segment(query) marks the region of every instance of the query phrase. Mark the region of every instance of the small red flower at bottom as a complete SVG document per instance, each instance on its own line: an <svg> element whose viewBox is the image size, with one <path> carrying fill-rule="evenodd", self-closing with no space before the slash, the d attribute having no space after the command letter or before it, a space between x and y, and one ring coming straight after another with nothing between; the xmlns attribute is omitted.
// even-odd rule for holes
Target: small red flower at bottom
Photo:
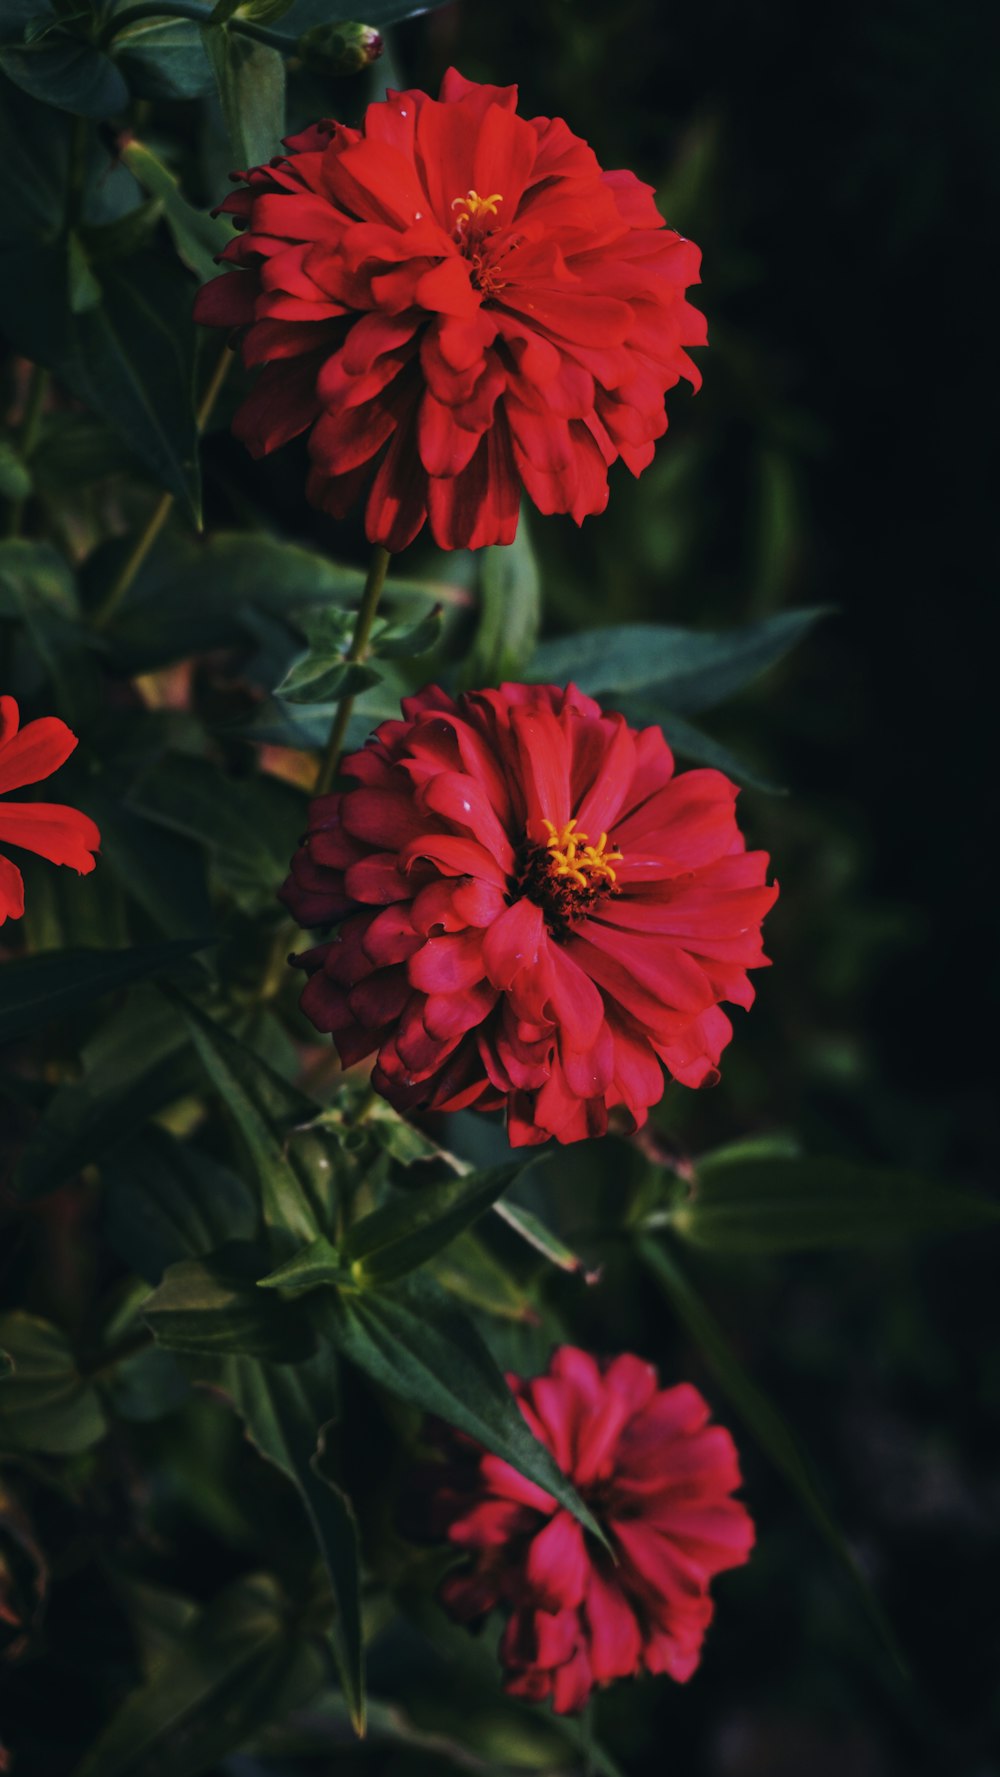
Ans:
<svg viewBox="0 0 1000 1777"><path fill-rule="evenodd" d="M576 1487L607 1535L610 1554L542 1489L458 1432L445 1430L448 1465L429 1465L424 1477L431 1489L430 1528L467 1553L467 1561L444 1581L441 1603L459 1621L476 1622L496 1608L510 1612L499 1648L509 1694L537 1701L550 1698L557 1714L581 1711L594 1688L644 1671L686 1681L696 1669L714 1606L707 1589L715 1574L746 1563L755 1538L752 1518L733 1493L742 1480L730 1432L709 1422L709 1406L689 1383L660 1390L654 1367L628 1354L601 1365L584 1351L566 1345L555 1352L546 1375L529 1380L507 1377L528 1425Z"/></svg>
<svg viewBox="0 0 1000 1777"><path fill-rule="evenodd" d="M101 836L95 823L84 813L60 804L29 802L0 803L0 842L22 848L57 864L68 865L84 876L94 869ZM1 696L0 701L0 795L48 778L65 762L77 745L77 736L57 717L40 718L20 728L18 703L10 696ZM18 919L24 912L23 879L15 863L0 854L0 925L9 917Z"/></svg>

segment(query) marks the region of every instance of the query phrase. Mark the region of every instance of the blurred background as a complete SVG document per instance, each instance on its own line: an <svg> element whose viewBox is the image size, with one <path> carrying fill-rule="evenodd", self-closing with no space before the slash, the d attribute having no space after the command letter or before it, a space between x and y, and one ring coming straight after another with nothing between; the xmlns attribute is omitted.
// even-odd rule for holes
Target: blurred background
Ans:
<svg viewBox="0 0 1000 1777"><path fill-rule="evenodd" d="M770 849L783 892L768 927L772 968L713 1093L669 1092L661 1122L681 1158L745 1135L794 1136L807 1151L909 1167L956 1186L991 1188L997 1105L988 1044L997 996L989 750L996 702L988 610L995 593L992 514L987 505L987 357L995 326L981 270L998 196L991 20L970 0L851 0L834 10L781 0L677 7L646 0L460 0L393 29L366 96L392 81L434 89L449 62L473 79L520 84L522 112L562 115L607 167L629 167L654 186L668 222L701 244L709 338L702 393L673 392L668 435L641 481L615 470L608 512L578 532L568 520L531 521L550 635L631 619L721 627L808 604L832 609L792 658L705 724L786 795L746 788L740 806L751 843ZM780 1407L813 1459L833 1513L892 1621L912 1677L907 1683L887 1659L845 1574L789 1491L744 1436L739 1438L760 1547L747 1570L723 1577L703 1665L687 1687L649 1681L601 1697L596 1730L626 1773L732 1777L1000 1777L1000 1378L995 1241L961 1235L859 1255L688 1263L748 1370ZM277 1482L208 1401L143 1428L100 1481L91 1533L139 1486L162 1535L162 1581L206 1596L280 1535L285 1564L306 1566L309 1550ZM126 1633L91 1546L71 1540L42 1667L26 1669L19 1710L37 1724L55 1707L88 1724L90 1672L126 1663ZM595 1349L630 1349L701 1385L724 1419L733 1417L650 1280L608 1256L599 1292L562 1278L550 1289L552 1320ZM332 525L305 507L300 447L255 466L220 426L206 442L208 525L262 523L338 556L364 560L361 530ZM429 1734L468 1736L499 1694L488 1648L479 1681L399 1620L373 1642L372 1691L400 1697ZM228 1759L226 1775L336 1771L415 1777L459 1767L450 1740L396 1746L376 1732L370 1744L301 1760L286 1741L269 1761ZM191 151L185 189L206 205L224 190L225 150L193 137L203 112L176 100L157 117ZM327 112L352 121L364 100L363 82L299 77L290 85L290 127ZM585 1252L610 1149L580 1165L580 1192L563 1189L563 1224ZM498 1721L478 1769L530 1768L531 1750ZM369 1448L354 1457L360 1498L389 1446L387 1427L372 1423ZM418 542L400 570L441 573L440 559ZM49 1765L24 1766L32 1777L72 1768L65 1733ZM318 16L312 0L298 0L283 29ZM59 1536L61 1503L53 1494L41 1532Z"/></svg>

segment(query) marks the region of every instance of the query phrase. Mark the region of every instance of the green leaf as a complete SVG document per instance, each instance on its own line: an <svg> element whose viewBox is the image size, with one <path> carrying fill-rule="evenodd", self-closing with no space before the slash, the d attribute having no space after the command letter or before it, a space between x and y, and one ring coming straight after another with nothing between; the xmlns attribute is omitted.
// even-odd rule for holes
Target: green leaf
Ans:
<svg viewBox="0 0 1000 1777"><path fill-rule="evenodd" d="M215 261L232 237L232 229L225 218L212 216L196 208L183 196L177 179L151 149L133 137L121 149L121 158L140 185L158 203L181 260L203 283L217 274L219 269Z"/></svg>
<svg viewBox="0 0 1000 1777"><path fill-rule="evenodd" d="M247 1435L260 1452L291 1480L299 1494L330 1578L336 1609L331 1634L333 1650L356 1732L364 1733L365 1713L357 1525L351 1503L327 1473L327 1443L338 1395L333 1356L327 1348L306 1363L293 1367L278 1367L245 1359L229 1359L224 1371L223 1386L244 1423Z"/></svg>
<svg viewBox="0 0 1000 1777"><path fill-rule="evenodd" d="M64 238L53 243L4 253L0 259L0 323L17 351L52 370L74 396L113 426L142 460L157 482L176 496L192 523L200 520L200 486L194 402L194 333L189 276L172 256L155 251L100 266L99 286L91 282L74 310L68 298L73 285L69 242Z"/></svg>
<svg viewBox="0 0 1000 1777"><path fill-rule="evenodd" d="M405 618L394 620L376 619L370 646L370 652L380 659L418 659L436 645L441 635L443 619L443 607L438 604L417 619Z"/></svg>
<svg viewBox="0 0 1000 1777"><path fill-rule="evenodd" d="M144 1302L142 1311L159 1345L170 1350L256 1357L281 1362L294 1362L309 1357L316 1346L311 1324L294 1306L273 1295L263 1294L255 1286L268 1260L256 1246L233 1242L206 1259L185 1259L168 1267L158 1288Z"/></svg>
<svg viewBox="0 0 1000 1777"><path fill-rule="evenodd" d="M81 1452L100 1440L106 1430L103 1412L95 1389L79 1375L70 1347L63 1333L49 1323L30 1314L16 1311L0 1316L0 1347L9 1362L5 1374L0 1371L0 1451L67 1455Z"/></svg>
<svg viewBox="0 0 1000 1777"><path fill-rule="evenodd" d="M187 1026L202 1064L236 1124L261 1189L265 1223L273 1229L283 1230L303 1243L311 1240L321 1229L304 1180L286 1153L278 1118L307 1123L316 1107L273 1072L244 1044L177 994L169 995Z"/></svg>
<svg viewBox="0 0 1000 1777"><path fill-rule="evenodd" d="M540 1218L520 1205L502 1201L494 1206L496 1212L525 1242L558 1268L570 1274L581 1275L586 1283L596 1283L600 1271L588 1270L583 1260L546 1226Z"/></svg>
<svg viewBox="0 0 1000 1777"><path fill-rule="evenodd" d="M492 545L481 551L479 582L480 618L473 646L461 672L462 683L467 686L496 685L506 679L522 677L528 662L539 658L534 652L541 620L540 578L523 510L514 542L506 546ZM540 676L532 670L532 679Z"/></svg>
<svg viewBox="0 0 1000 1777"><path fill-rule="evenodd" d="M183 1770L184 1777L197 1777L214 1768L268 1722L280 1719L309 1700L322 1685L324 1664L317 1638L303 1631L276 1580L261 1574L241 1579L212 1601L193 1626L157 1657L151 1678L127 1698L81 1765L75 1777L168 1777Z"/></svg>
<svg viewBox="0 0 1000 1777"><path fill-rule="evenodd" d="M202 29L202 38L214 75L236 170L243 171L267 162L280 151L285 129L285 71L281 53L228 29L225 24L206 24Z"/></svg>
<svg viewBox="0 0 1000 1777"><path fill-rule="evenodd" d="M745 687L789 652L819 619L829 614L828 606L785 612L724 632L700 632L671 626L642 623L596 629L541 643L530 663L531 680L561 683L571 680L588 693L616 694L641 691L648 703L683 716L712 708Z"/></svg>
<svg viewBox="0 0 1000 1777"><path fill-rule="evenodd" d="M411 1279L386 1291L332 1292L326 1302L328 1331L344 1354L378 1384L410 1405L456 1426L549 1492L603 1542L599 1527L547 1450L531 1435L504 1378L472 1324L431 1283Z"/></svg>
<svg viewBox="0 0 1000 1777"><path fill-rule="evenodd" d="M744 1370L718 1323L663 1245L647 1237L639 1240L636 1251L650 1270L715 1377L764 1453L785 1477L821 1533L854 1580L872 1624L899 1670L906 1675L906 1667L893 1631L867 1579L829 1513L791 1429L773 1404Z"/></svg>
<svg viewBox="0 0 1000 1777"><path fill-rule="evenodd" d="M511 1162L501 1166L401 1192L351 1227L342 1249L343 1259L360 1285L377 1288L421 1266L481 1217L497 1200L539 1157L533 1155L529 1160Z"/></svg>
<svg viewBox="0 0 1000 1777"><path fill-rule="evenodd" d="M159 99L201 99L215 92L215 79L207 57L198 23L184 19L164 17L136 21L115 38L111 53L126 75L131 91L136 98Z"/></svg>
<svg viewBox="0 0 1000 1777"><path fill-rule="evenodd" d="M61 28L59 14L49 0L30 0L30 7L20 7L8 0L0 24L0 69L22 90L46 104L82 117L104 119L124 110L129 101L128 86L108 55L83 37Z"/></svg>
<svg viewBox="0 0 1000 1777"><path fill-rule="evenodd" d="M898 1239L993 1227L1000 1223L1000 1204L947 1188L913 1174L834 1159L728 1159L723 1154L701 1161L690 1197L671 1212L670 1226L691 1244L722 1252L765 1254L858 1247Z"/></svg>
<svg viewBox="0 0 1000 1777"><path fill-rule="evenodd" d="M294 665L275 689L274 695L293 704L335 703L354 696L379 682L381 676L377 669L358 663L352 663L315 653L311 653Z"/></svg>
<svg viewBox="0 0 1000 1777"><path fill-rule="evenodd" d="M118 950L64 950L7 961L0 973L0 1041L16 1040L91 1005L98 998L141 979L152 977L189 958L206 943L206 939L187 939Z"/></svg>
<svg viewBox="0 0 1000 1777"><path fill-rule="evenodd" d="M258 1288L281 1290L288 1297L302 1296L318 1287L338 1284L349 1279L336 1248L322 1236L302 1248L276 1269L258 1280Z"/></svg>
<svg viewBox="0 0 1000 1777"><path fill-rule="evenodd" d="M539 1313L530 1298L493 1255L476 1234L470 1231L459 1235L446 1249L430 1262L429 1271L434 1280L461 1301L488 1315L504 1320L537 1323Z"/></svg>
<svg viewBox="0 0 1000 1777"><path fill-rule="evenodd" d="M189 1141L182 1142L155 1126L133 1137L110 1154L103 1168L105 1237L114 1251L144 1279L157 1284L166 1268L184 1259L205 1257L229 1240L252 1241L259 1232L259 1213L250 1187L234 1173L200 1151Z"/></svg>
<svg viewBox="0 0 1000 1777"><path fill-rule="evenodd" d="M32 491L33 484L31 471L18 454L12 442L0 438L0 497L12 501L20 501L28 498Z"/></svg>

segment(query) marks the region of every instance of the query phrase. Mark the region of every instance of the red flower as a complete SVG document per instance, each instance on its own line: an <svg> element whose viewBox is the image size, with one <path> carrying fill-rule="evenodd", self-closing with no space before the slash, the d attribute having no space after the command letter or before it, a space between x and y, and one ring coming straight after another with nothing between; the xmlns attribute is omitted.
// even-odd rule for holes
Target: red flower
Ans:
<svg viewBox="0 0 1000 1777"><path fill-rule="evenodd" d="M410 542L428 519L437 543L451 550L513 540L522 484L542 513L569 512L578 522L607 504L607 468L620 456L636 476L648 464L666 424L663 396L683 375L697 388L701 379L683 347L706 343L705 318L684 300L685 288L698 280L700 250L665 227L650 189L626 171L602 172L591 149L560 120L517 117L517 89L475 85L450 69L437 101L415 90L369 105L361 131L326 120L287 140L288 155L249 171L223 205L244 232L223 253L236 269L203 287L195 311L199 322L239 330L246 365L266 367L235 421L235 432L258 458L309 429L309 499L338 518L366 491L367 537L395 552Z"/></svg>
<svg viewBox="0 0 1000 1777"><path fill-rule="evenodd" d="M555 1352L547 1374L529 1381L507 1377L530 1429L550 1451L600 1523L613 1553L608 1552L541 1488L458 1432L442 1430L449 1465L429 1465L421 1478L430 1491L430 1526L467 1554L465 1565L445 1578L442 1603L460 1621L476 1621L497 1608L511 1612L499 1647L509 1693L534 1700L550 1698L558 1714L582 1710L593 1688L645 1671L687 1680L696 1669L713 1607L707 1588L714 1575L747 1562L754 1540L753 1521L733 1492L741 1483L737 1454L728 1430L708 1423L709 1407L689 1383L659 1390L656 1370L633 1355L623 1355L602 1366L583 1350L565 1346Z"/></svg>
<svg viewBox="0 0 1000 1777"><path fill-rule="evenodd" d="M100 846L100 834L94 822L80 811L58 804L27 802L0 803L0 843L10 843L56 863L73 866L80 874L89 874L96 864L93 854ZM0 701L0 794L46 779L62 765L77 745L77 738L61 720L52 716L33 721L19 729L19 708L13 697L1 696ZM23 880L17 866L0 854L0 925L9 917L19 918L24 912Z"/></svg>
<svg viewBox="0 0 1000 1777"><path fill-rule="evenodd" d="M715 1082L720 1054L733 1033L719 1001L750 1005L754 996L745 971L764 963L759 926L778 890L765 886L767 855L746 850L734 817L735 786L714 769L674 774L673 760L660 729L634 730L575 689L511 684L454 699L434 686L403 702L404 720L387 722L341 769L358 787L313 800L308 831L280 896L303 926L343 921L336 937L297 960L310 974L301 1005L318 1029L332 1033L345 1067L379 1051L372 1083L401 1111L507 1108L509 1138L514 1146L604 1134L611 1108L622 1105L636 1128L664 1090L661 1062L685 1085Z"/></svg>

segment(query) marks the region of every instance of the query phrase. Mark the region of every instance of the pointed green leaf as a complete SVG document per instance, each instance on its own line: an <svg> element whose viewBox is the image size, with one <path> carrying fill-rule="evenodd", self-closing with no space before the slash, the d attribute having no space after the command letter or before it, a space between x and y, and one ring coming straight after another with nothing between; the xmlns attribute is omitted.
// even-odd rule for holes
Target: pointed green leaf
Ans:
<svg viewBox="0 0 1000 1777"><path fill-rule="evenodd" d="M458 1427L550 1493L603 1542L603 1533L547 1450L531 1435L504 1377L471 1322L430 1282L411 1278L385 1291L330 1292L324 1324L344 1354L379 1385L411 1405Z"/></svg>
<svg viewBox="0 0 1000 1777"><path fill-rule="evenodd" d="M314 1358L301 1365L279 1367L241 1358L228 1360L221 1381L256 1448L292 1481L299 1494L329 1574L336 1609L332 1630L332 1646L356 1732L364 1732L365 1710L357 1527L351 1503L328 1475L328 1442L337 1405L336 1361L329 1349L321 1349Z"/></svg>
<svg viewBox="0 0 1000 1777"><path fill-rule="evenodd" d="M670 1221L674 1231L693 1244L722 1252L761 1254L857 1247L891 1240L991 1227L1000 1224L1000 1204L944 1187L913 1174L836 1159L728 1159L722 1154L701 1161L690 1196L673 1210Z"/></svg>
<svg viewBox="0 0 1000 1777"><path fill-rule="evenodd" d="M19 1310L0 1316L0 1347L6 1358L5 1372L0 1369L0 1451L66 1455L81 1452L100 1440L105 1430L104 1414L96 1390L79 1374L70 1346L62 1332L46 1321Z"/></svg>
<svg viewBox="0 0 1000 1777"><path fill-rule="evenodd" d="M279 1267L258 1280L258 1288L279 1290L291 1297L302 1295L322 1286L335 1286L345 1280L346 1273L337 1249L325 1237L320 1237L301 1249Z"/></svg>
<svg viewBox="0 0 1000 1777"><path fill-rule="evenodd" d="M830 608L817 607L781 613L728 631L704 632L657 624L634 624L595 629L542 643L530 661L531 680L562 683L572 680L590 694L642 692L647 703L683 716L711 708L742 689L789 652Z"/></svg>
<svg viewBox="0 0 1000 1777"><path fill-rule="evenodd" d="M203 1259L184 1259L168 1267L159 1286L144 1302L141 1309L158 1343L167 1349L209 1354L242 1355L292 1363L309 1357L315 1348L315 1338L310 1320L292 1304L258 1290L255 1283L268 1263L260 1248L232 1241L217 1253Z"/></svg>
<svg viewBox="0 0 1000 1777"><path fill-rule="evenodd" d="M540 1218L520 1205L504 1202L494 1204L495 1213L527 1243L558 1268L568 1273L582 1276L585 1282L592 1283L597 1281L600 1272L586 1268L583 1260L543 1223Z"/></svg>
<svg viewBox="0 0 1000 1777"><path fill-rule="evenodd" d="M270 1228L286 1230L301 1241L310 1241L319 1230L316 1213L305 1182L286 1153L278 1118L307 1123L316 1107L273 1072L240 1041L182 997L172 993L168 996L188 1027L203 1066L234 1119L261 1188L264 1218Z"/></svg>
<svg viewBox="0 0 1000 1777"><path fill-rule="evenodd" d="M215 1768L269 1722L306 1703L322 1685L324 1663L317 1637L299 1631L289 1602L272 1576L260 1574L241 1579L212 1601L191 1627L158 1655L151 1678L128 1697L79 1768L76 1777L170 1777L174 1772L196 1777Z"/></svg>
<svg viewBox="0 0 1000 1777"><path fill-rule="evenodd" d="M528 1159L396 1193L391 1200L352 1226L343 1246L343 1262L351 1267L357 1283L376 1288L417 1268L448 1245L460 1233L474 1223L539 1157L535 1155Z"/></svg>
<svg viewBox="0 0 1000 1777"><path fill-rule="evenodd" d="M717 1321L663 1245L647 1237L638 1241L638 1254L650 1270L712 1372L759 1445L796 1492L815 1524L855 1581L870 1620L900 1672L907 1671L893 1631L870 1584L829 1513L791 1429L773 1404L744 1370Z"/></svg>
<svg viewBox="0 0 1000 1777"><path fill-rule="evenodd" d="M228 29L225 24L207 24L201 28L202 40L214 75L235 166L240 172L267 163L280 152L285 130L285 68L280 52Z"/></svg>

